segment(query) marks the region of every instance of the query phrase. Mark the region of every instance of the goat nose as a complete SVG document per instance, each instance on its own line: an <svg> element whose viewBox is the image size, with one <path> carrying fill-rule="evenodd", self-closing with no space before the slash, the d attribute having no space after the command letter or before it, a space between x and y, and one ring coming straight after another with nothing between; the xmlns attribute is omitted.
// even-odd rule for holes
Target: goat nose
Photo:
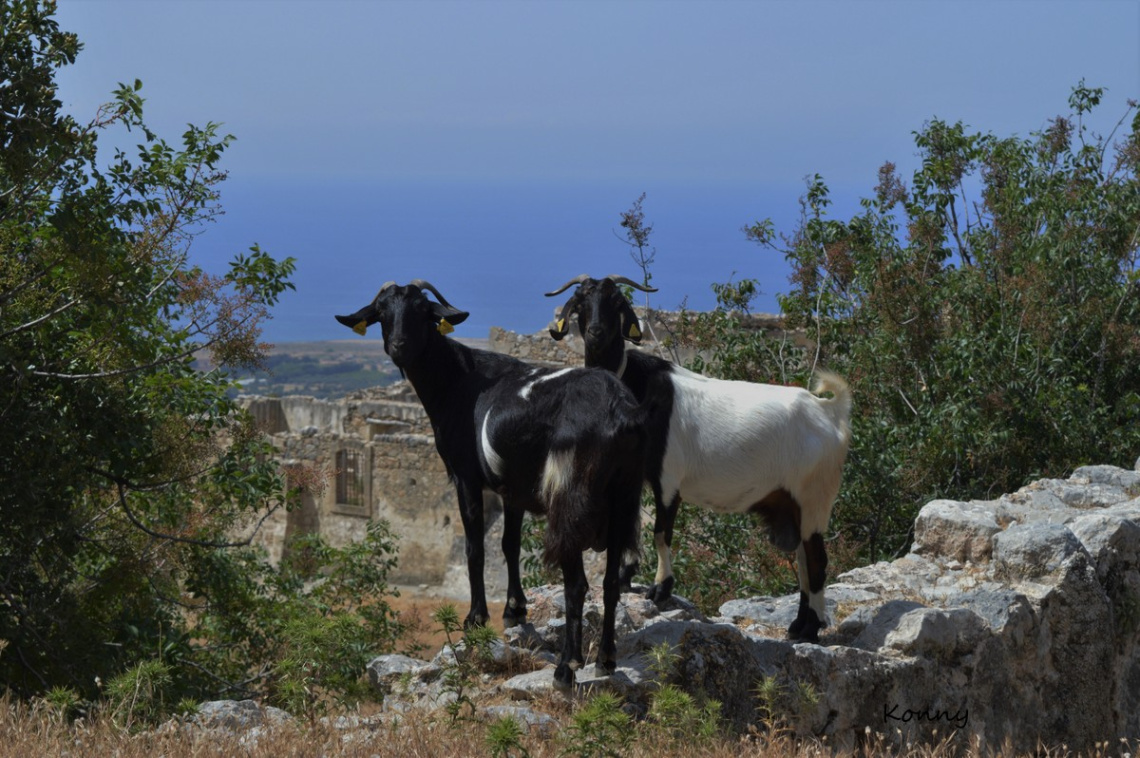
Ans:
<svg viewBox="0 0 1140 758"><path fill-rule="evenodd" d="M405 339L395 338L390 340L389 339L388 348L389 355L394 359L398 358L400 354L404 351L406 343Z"/></svg>

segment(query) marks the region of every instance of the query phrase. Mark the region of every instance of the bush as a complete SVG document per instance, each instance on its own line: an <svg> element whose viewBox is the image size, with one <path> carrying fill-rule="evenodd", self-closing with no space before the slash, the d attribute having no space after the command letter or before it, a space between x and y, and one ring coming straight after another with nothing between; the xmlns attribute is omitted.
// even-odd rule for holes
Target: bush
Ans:
<svg viewBox="0 0 1140 758"><path fill-rule="evenodd" d="M1133 102L1108 138L1093 134L1086 122L1104 93L1080 83L1068 101L1072 113L1025 139L970 132L963 124L933 120L914 136L922 161L907 187L890 162L881 167L873 196L861 201L861 213L846 221L828 218L829 190L819 175L810 180L797 229L789 236L777 237L769 220L746 228L749 238L784 255L792 265L791 290L779 299L789 327L806 329L812 346L799 352L733 326L756 291L752 281L720 286L720 307L712 314L693 316L680 336L706 351L708 372L733 378L806 384L811 371L821 364L847 378L853 390L853 441L831 528L857 544L863 561L895 556L909 547L916 510L932 498L990 498L1043 476L1062 476L1080 464L1105 461L1129 466L1140 450L1140 181L1140 117ZM1131 115L1131 131L1116 135ZM683 551L692 538L682 530Z"/></svg>
<svg viewBox="0 0 1140 758"><path fill-rule="evenodd" d="M261 367L268 347L259 342L260 325L291 283L293 259L276 260L254 245L217 276L190 263L192 241L220 211L218 187L226 176L219 164L232 139L213 124L188 128L175 145L154 134L144 122L141 83L123 84L85 126L62 112L54 81L58 68L74 63L82 47L75 35L58 29L54 1L0 0L0 308L0 582L0 681L8 694L29 699L41 694L68 711L101 698L127 724L158 718L184 700L281 692L301 679L321 692L351 692L365 652L391 649L401 627L384 600L394 547L384 526L373 525L363 543L337 551L311 541L315 582L308 583L289 565L278 571L238 533L247 534L274 512L296 502L298 491L287 489L270 444L230 397L232 371ZM138 136L136 151L99 154L100 139L119 132ZM209 353L212 371L195 371L194 356Z"/></svg>

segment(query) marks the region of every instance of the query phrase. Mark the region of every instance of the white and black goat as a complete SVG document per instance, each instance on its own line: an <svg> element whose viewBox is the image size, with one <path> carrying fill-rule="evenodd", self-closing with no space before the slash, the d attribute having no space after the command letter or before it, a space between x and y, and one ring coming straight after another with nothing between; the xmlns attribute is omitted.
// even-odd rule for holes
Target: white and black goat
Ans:
<svg viewBox="0 0 1140 758"><path fill-rule="evenodd" d="M756 512L766 523L772 543L782 550L797 552L800 593L799 611L787 634L793 640L818 641L818 631L828 624L824 594L827 558L822 535L829 521L849 443L850 391L845 381L832 373L820 373L814 394L800 388L707 378L641 351L626 350L623 340L639 343L641 335L637 317L618 284L654 291L623 277L609 276L599 280L582 275L546 295L555 296L577 285L549 333L557 340L564 337L575 314L585 346L585 365L613 370L647 408L648 448L645 474L657 504L654 535L659 567L648 597L661 603L673 593L671 548L675 516L681 500L723 513ZM835 395L830 399L816 396L828 390Z"/></svg>
<svg viewBox="0 0 1140 758"><path fill-rule="evenodd" d="M639 537L639 505L646 440L643 413L627 388L609 372L585 368L557 370L538 368L506 356L470 348L443 336L469 315L451 306L429 282L414 279L410 285L385 284L371 303L352 315L335 318L361 334L373 323L382 325L385 351L413 386L431 421L437 449L456 487L465 537L472 605L464 626L483 625L489 620L484 587L484 490L498 491L504 502L503 548L508 572L508 597L503 621L507 627L525 621L526 603L519 577L520 536L524 511L547 515L544 558L549 565L561 567L565 586L567 628L561 659L555 673L555 685L565 688L574 682L574 671L583 664L581 634L582 612L587 586L582 553L586 548L608 551L604 585L604 620L598 667L612 673L616 665L615 618L622 555L636 551ZM438 302L427 299L424 289L434 294Z"/></svg>

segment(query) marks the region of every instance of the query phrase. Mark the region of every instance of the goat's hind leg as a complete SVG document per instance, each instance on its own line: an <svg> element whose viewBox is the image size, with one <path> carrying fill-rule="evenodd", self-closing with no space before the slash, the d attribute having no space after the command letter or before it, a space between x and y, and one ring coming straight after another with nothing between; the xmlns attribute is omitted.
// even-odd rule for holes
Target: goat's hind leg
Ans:
<svg viewBox="0 0 1140 758"><path fill-rule="evenodd" d="M826 605L824 591L826 568L828 561L822 535L816 532L800 544L796 551L800 586L800 603L797 617L789 627L787 634L788 638L795 641L818 642L819 630L827 626Z"/></svg>
<svg viewBox="0 0 1140 758"><path fill-rule="evenodd" d="M562 561L564 585L566 622L562 654L554 674L554 688L565 691L572 689L575 679L575 671L584 665L582 650L582 623L584 604L588 583L584 570L581 552Z"/></svg>
<svg viewBox="0 0 1140 758"><path fill-rule="evenodd" d="M595 666L596 674L608 676L616 672L616 606L620 597L621 586L619 566L622 560L623 552L620 546L611 545L607 551L607 559L603 585L603 628L599 653Z"/></svg>
<svg viewBox="0 0 1140 758"><path fill-rule="evenodd" d="M675 581L672 569L671 553L674 525L680 503L680 493L675 493L669 504L665 504L659 494L655 497L656 502L654 532L654 539L658 562L657 572L653 583L645 594L647 598L660 606L667 602L672 596Z"/></svg>
<svg viewBox="0 0 1140 758"><path fill-rule="evenodd" d="M526 599L522 588L520 576L520 560L522 525L525 512L507 507L504 502L503 516L504 520L504 530L502 540L502 547L508 575L507 599L503 615L504 629L525 623L527 614Z"/></svg>

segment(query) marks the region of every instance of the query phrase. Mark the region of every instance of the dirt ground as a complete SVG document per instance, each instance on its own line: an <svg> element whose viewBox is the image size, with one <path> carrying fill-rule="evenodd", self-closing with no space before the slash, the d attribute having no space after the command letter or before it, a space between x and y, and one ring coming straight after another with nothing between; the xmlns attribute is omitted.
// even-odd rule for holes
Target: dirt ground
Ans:
<svg viewBox="0 0 1140 758"><path fill-rule="evenodd" d="M403 621L412 624L411 640L426 647L422 657L431 658L447 641L446 636L432 618L432 614L441 606L448 603L454 605L461 621L469 611L470 603L465 600L455 600L443 597L419 595L413 588L399 588L400 597L389 599L389 604L400 613ZM505 606L505 601L495 601L488 598L488 605L492 627L501 634L503 630L502 617Z"/></svg>

